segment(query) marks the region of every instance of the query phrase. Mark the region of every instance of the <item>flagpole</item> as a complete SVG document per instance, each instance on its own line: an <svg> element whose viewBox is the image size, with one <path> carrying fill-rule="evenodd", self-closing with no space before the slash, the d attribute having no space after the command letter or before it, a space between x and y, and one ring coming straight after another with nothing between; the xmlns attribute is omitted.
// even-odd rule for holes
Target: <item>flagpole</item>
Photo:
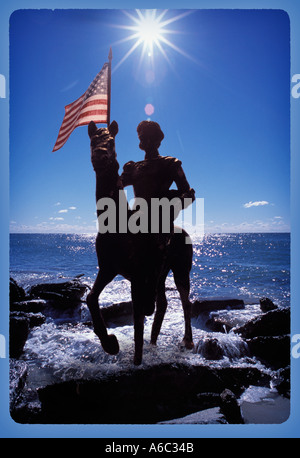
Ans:
<svg viewBox="0 0 300 458"><path fill-rule="evenodd" d="M111 97L111 69L112 53L112 49L110 46L110 49L108 57L108 96L107 115L107 126L111 125L110 124L110 115Z"/></svg>

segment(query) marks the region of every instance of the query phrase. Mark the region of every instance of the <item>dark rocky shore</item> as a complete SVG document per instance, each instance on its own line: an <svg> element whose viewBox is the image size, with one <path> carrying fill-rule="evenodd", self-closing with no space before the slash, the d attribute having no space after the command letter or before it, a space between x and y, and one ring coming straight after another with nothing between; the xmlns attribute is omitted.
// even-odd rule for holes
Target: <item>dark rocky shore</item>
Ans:
<svg viewBox="0 0 300 458"><path fill-rule="evenodd" d="M232 309L240 310L244 308L244 302L238 299L219 301L194 301L192 309L194 318L206 311L208 318L205 325L211 330L210 336L201 346L202 356L207 360L207 365L173 364L158 364L151 367L136 368L97 379L71 380L34 389L28 384L28 365L22 358L25 344L31 329L42 324L46 321L49 309L56 310L58 314L67 309L75 309L82 301L89 287L78 278L67 282L36 285L26 292L11 277L10 284L10 406L12 418L19 423L130 424L179 423L209 424L214 423L244 423L238 400L244 391L251 385L264 387L275 386L278 393L288 399L290 395L290 309L276 306L269 298L260 299L261 315L239 327L213 313L217 310ZM255 366L212 367L208 362L222 359L224 350L213 336L214 332L234 333L242 338L247 348L249 358L255 358L271 371L261 371ZM123 316L131 316L132 307L130 302L125 302L102 309L106 322L117 323Z"/></svg>

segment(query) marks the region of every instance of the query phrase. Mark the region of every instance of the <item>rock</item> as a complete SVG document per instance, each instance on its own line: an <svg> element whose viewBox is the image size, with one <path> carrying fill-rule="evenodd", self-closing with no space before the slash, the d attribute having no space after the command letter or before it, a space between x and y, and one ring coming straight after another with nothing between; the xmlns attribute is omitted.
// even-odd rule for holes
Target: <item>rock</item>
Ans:
<svg viewBox="0 0 300 458"><path fill-rule="evenodd" d="M45 316L40 313L27 313L18 311L10 312L9 325L9 331L10 335L9 344L9 354L11 358L18 358L21 356L31 328L42 325L46 320Z"/></svg>
<svg viewBox="0 0 300 458"><path fill-rule="evenodd" d="M278 308L269 298L264 298L260 299L260 307L262 311L263 312L265 313L269 311L274 310Z"/></svg>
<svg viewBox="0 0 300 458"><path fill-rule="evenodd" d="M128 302L124 302L113 304L109 306L101 308L102 315L105 322L113 322L114 324L119 323L119 325L129 324L133 324L133 313L132 302L130 301Z"/></svg>
<svg viewBox="0 0 300 458"><path fill-rule="evenodd" d="M205 326L208 328L212 331L215 332L227 333L234 327L221 317L215 316L213 315L206 321Z"/></svg>
<svg viewBox="0 0 300 458"><path fill-rule="evenodd" d="M219 407L215 407L208 409L193 413L184 417L167 421L160 422L157 424L226 424L228 423L226 419L222 413Z"/></svg>
<svg viewBox="0 0 300 458"><path fill-rule="evenodd" d="M243 424L244 422L236 396L229 389L225 389L221 394L220 396L221 402L221 411L224 415L228 423L233 424Z"/></svg>
<svg viewBox="0 0 300 458"><path fill-rule="evenodd" d="M41 408L41 404L38 398L37 391L29 388L25 387L18 397L17 401L10 409L10 413L13 420L19 423L26 424L42 423L43 421L42 413Z"/></svg>
<svg viewBox="0 0 300 458"><path fill-rule="evenodd" d="M222 300L203 300L201 301L197 300L193 303L192 304L192 316L194 317L199 315L200 313L207 312L215 310L221 310L229 308L234 309L240 309L244 308L244 302L243 300L235 299L226 299Z"/></svg>
<svg viewBox="0 0 300 458"><path fill-rule="evenodd" d="M74 280L66 282L58 283L44 283L33 286L29 291L29 295L31 299L35 299L39 298L51 301L50 302L53 307L63 308L67 308L75 306L82 302L82 298L86 292L88 286L81 283L78 279L74 279Z"/></svg>
<svg viewBox="0 0 300 458"><path fill-rule="evenodd" d="M9 370L9 387L10 407L12 411L17 402L19 396L25 385L27 376L28 370L27 364L23 361L16 360L14 359L10 359Z"/></svg>
<svg viewBox="0 0 300 458"><path fill-rule="evenodd" d="M236 333L247 339L260 336L272 336L285 335L290 333L290 308L278 308L278 309L270 311L252 320L251 320L241 327L235 328L232 330Z"/></svg>
<svg viewBox="0 0 300 458"><path fill-rule="evenodd" d="M278 370L277 377L273 382L274 387L276 388L279 394L289 399L290 399L290 366L286 367Z"/></svg>
<svg viewBox="0 0 300 458"><path fill-rule="evenodd" d="M19 358L21 355L28 336L29 330L29 320L27 317L17 316L10 316L9 329L10 334L9 347L9 354L11 358Z"/></svg>
<svg viewBox="0 0 300 458"><path fill-rule="evenodd" d="M246 340L250 353L258 358L266 364L274 368L284 367L290 363L290 308L279 308L279 307L265 313L254 319L248 322L244 326L232 329L234 332L242 336ZM265 302L270 306L269 300Z"/></svg>
<svg viewBox="0 0 300 458"><path fill-rule="evenodd" d="M11 305L10 310L13 312L35 313L43 312L47 304L47 302L43 299L35 299L31 300L25 300L20 302L18 301Z"/></svg>
<svg viewBox="0 0 300 458"><path fill-rule="evenodd" d="M10 295L10 304L12 304L15 302L23 301L24 300L26 295L24 289L18 285L16 281L11 277L10 278L10 283L9 287Z"/></svg>
<svg viewBox="0 0 300 458"><path fill-rule="evenodd" d="M206 392L208 393L201 393L197 394L197 399L199 403L199 409L203 410L214 407L219 407L220 405L220 395L217 393Z"/></svg>
<svg viewBox="0 0 300 458"><path fill-rule="evenodd" d="M29 328L31 328L42 325L46 321L46 317L43 314L39 313L29 313L21 312L15 311L17 312L11 312L10 315L11 318L23 318L27 319L29 324Z"/></svg>
<svg viewBox="0 0 300 458"><path fill-rule="evenodd" d="M253 368L247 367L223 367L218 370L218 374L222 382L218 387L224 386L219 392L220 393L226 388L231 390L236 396L240 396L246 387L251 385L268 386L272 377L269 374L262 372L258 369L254 367Z"/></svg>
<svg viewBox="0 0 300 458"><path fill-rule="evenodd" d="M101 306L101 313L107 327L113 327L129 325L133 325L134 321L133 320L133 314L132 301L123 302L112 304L108 306ZM90 313L87 308L87 312L85 314L84 321L86 325L91 326L93 325L91 319Z"/></svg>
<svg viewBox="0 0 300 458"><path fill-rule="evenodd" d="M183 417L201 409L199 394L209 392L219 394L228 388L237 396L243 392L244 388L250 385L264 384L268 386L270 382L270 376L262 373L254 367L248 368L240 367L212 368L204 366L197 366L166 364L159 365L107 376L100 380L74 380L51 385L39 389L38 392L42 411L43 421L47 423L102 424L151 424Z"/></svg>
<svg viewBox="0 0 300 458"><path fill-rule="evenodd" d="M200 341L199 342L196 347L196 352L202 355L205 359L210 360L220 360L224 356L224 352L221 346L216 338L212 338L206 337L206 338Z"/></svg>
<svg viewBox="0 0 300 458"><path fill-rule="evenodd" d="M208 335L200 339L198 343L195 346L194 352L199 354L203 357L208 360L219 360L225 357L231 360L240 358L249 355L249 351L247 343L244 339L239 336L234 334L230 335L226 334L223 334L216 336L213 333L212 336Z"/></svg>
<svg viewBox="0 0 300 458"><path fill-rule="evenodd" d="M23 423L38 423L40 419L41 407L36 390L29 389L26 385L28 372L27 364L23 361L12 359L10 359L9 380L10 406L10 412L11 416L16 422Z"/></svg>
<svg viewBox="0 0 300 458"><path fill-rule="evenodd" d="M247 340L248 347L252 355L256 356L266 364L271 366L275 368L281 368L285 367L290 364L290 338L289 334L284 336L260 336L252 338Z"/></svg>

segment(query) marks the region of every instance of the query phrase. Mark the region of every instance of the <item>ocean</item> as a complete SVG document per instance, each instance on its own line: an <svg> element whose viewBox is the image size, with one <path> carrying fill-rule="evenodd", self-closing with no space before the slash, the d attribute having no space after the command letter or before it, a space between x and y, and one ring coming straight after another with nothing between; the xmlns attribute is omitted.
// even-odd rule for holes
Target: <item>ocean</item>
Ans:
<svg viewBox="0 0 300 458"><path fill-rule="evenodd" d="M245 307L240 310L224 310L213 313L225 314L227 319L238 326L261 314L259 299L268 296L277 306L290 307L290 234L282 233L208 234L201 240L193 239L193 265L191 273L191 301L206 299L244 299ZM133 371L134 340L132 320L127 318L118 323L108 323L109 333L113 332L118 339L120 347L118 355L112 356L105 353L92 329L88 324L90 317L86 302L82 303L76 310L48 311L45 324L31 329L21 357L28 365L28 385L33 389L54 383L78 379L95 379L125 371ZM211 314L207 313L192 319L192 326L195 351L183 350L179 344L183 338L184 328L183 310L172 274L168 275L166 283L168 307L156 347L149 344L153 316L145 318L144 347L142 368L147 368L160 364L175 364L208 365L212 367L255 367L263 373L272 371L255 358L250 358L244 340L233 332L213 332L204 325ZM94 235L64 234L10 234L10 275L26 290L38 283L64 281L80 276L83 283L91 287L98 273ZM289 416L289 400L281 397L272 387L251 386L244 392L240 402L247 423L281 423ZM131 300L130 283L119 275L105 288L99 299L100 306L104 307L111 304ZM224 356L217 360L207 360L201 352L202 344L208 338L217 339Z"/></svg>
<svg viewBox="0 0 300 458"><path fill-rule="evenodd" d="M288 306L290 301L290 233L257 233L237 234L207 234L201 241L193 240L193 267L191 273L191 300L206 298L241 298L248 304L255 303L262 297L268 297L276 304L282 306ZM26 289L39 282L52 282L64 279L70 279L82 274L85 282L92 285L98 271L94 235L64 234L10 234L10 275ZM115 278L113 289L109 288L110 292L110 302L129 300L130 292L128 288L119 288L118 283L123 280L120 276ZM107 296L104 291L105 302Z"/></svg>

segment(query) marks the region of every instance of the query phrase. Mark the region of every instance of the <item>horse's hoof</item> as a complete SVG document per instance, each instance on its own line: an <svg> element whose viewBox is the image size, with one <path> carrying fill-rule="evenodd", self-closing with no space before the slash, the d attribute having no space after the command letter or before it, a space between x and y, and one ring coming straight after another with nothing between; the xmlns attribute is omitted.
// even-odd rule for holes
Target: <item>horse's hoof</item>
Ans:
<svg viewBox="0 0 300 458"><path fill-rule="evenodd" d="M189 340L183 339L181 345L185 347L186 349L190 350L194 348L194 344L193 341Z"/></svg>
<svg viewBox="0 0 300 458"><path fill-rule="evenodd" d="M118 341L115 335L111 334L112 335L108 335L104 342L101 342L103 348L105 352L111 355L115 355L118 354L119 350L119 346Z"/></svg>
<svg viewBox="0 0 300 458"><path fill-rule="evenodd" d="M194 343L192 342L188 342L188 344L187 342L185 346L186 348L187 349L192 350L194 347Z"/></svg>

